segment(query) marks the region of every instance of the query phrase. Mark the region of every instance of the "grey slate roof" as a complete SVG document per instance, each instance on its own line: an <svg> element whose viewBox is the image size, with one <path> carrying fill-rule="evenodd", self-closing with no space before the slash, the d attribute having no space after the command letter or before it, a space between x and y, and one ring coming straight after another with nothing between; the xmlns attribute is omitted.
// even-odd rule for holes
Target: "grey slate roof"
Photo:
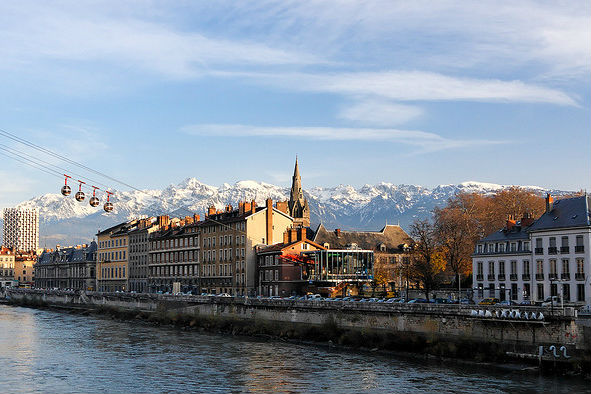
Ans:
<svg viewBox="0 0 591 394"><path fill-rule="evenodd" d="M512 229L508 231L504 229L499 230L492 233L487 236L478 242L497 242L519 240L528 240L529 236L527 232L528 229L524 229L520 226L516 225Z"/></svg>
<svg viewBox="0 0 591 394"><path fill-rule="evenodd" d="M401 251L400 246L404 244L412 245L414 242L410 236L399 226L393 225L387 225L380 231L349 231L343 230L337 235L336 231L329 231L320 223L313 239L314 242L320 245L328 243L331 249L344 249L353 243L357 244L361 249L379 251L379 246L384 243L387 252L392 252Z"/></svg>
<svg viewBox="0 0 591 394"><path fill-rule="evenodd" d="M590 222L591 210L590 212L591 200L589 195L557 200L553 203L553 208L550 212L545 213L528 228L528 231L531 232L554 229L578 227L586 227L590 226Z"/></svg>

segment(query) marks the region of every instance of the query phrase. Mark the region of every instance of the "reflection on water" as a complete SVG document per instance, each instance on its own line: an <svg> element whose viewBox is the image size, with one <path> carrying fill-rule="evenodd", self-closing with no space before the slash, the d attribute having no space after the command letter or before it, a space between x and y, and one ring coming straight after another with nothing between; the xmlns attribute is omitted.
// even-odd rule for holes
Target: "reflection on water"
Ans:
<svg viewBox="0 0 591 394"><path fill-rule="evenodd" d="M571 379L542 377L506 372L497 372L475 367L451 366L372 354L331 350L321 347L296 345L275 341L270 342L182 331L171 328L154 327L142 322L120 322L98 317L87 317L49 311L0 306L0 358L3 372L0 376L0 392L74 393L79 392L133 393L174 392L320 392L325 391L349 393L368 392L391 393L429 393L438 392L487 393L552 392L579 393L589 391L587 382Z"/></svg>

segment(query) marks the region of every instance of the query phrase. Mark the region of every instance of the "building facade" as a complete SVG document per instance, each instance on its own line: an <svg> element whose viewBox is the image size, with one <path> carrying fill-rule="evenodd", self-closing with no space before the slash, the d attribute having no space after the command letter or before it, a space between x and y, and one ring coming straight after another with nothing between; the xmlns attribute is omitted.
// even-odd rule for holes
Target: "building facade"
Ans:
<svg viewBox="0 0 591 394"><path fill-rule="evenodd" d="M215 207L210 207L204 221L200 223L201 235L201 256L202 292L213 293L227 293L238 296L255 295L257 288L257 269L256 246L271 245L282 240L284 232L293 225L293 218L273 206L272 200L267 199L265 207L257 207L255 201L239 203L239 208L235 209L229 204L224 211L216 211Z"/></svg>
<svg viewBox="0 0 591 394"><path fill-rule="evenodd" d="M51 289L56 288L60 289L87 290L92 291L96 289L96 275L97 243L93 241L88 245L78 245L74 247L62 248L58 247L54 250L45 250L38 258L38 260L34 267L34 287L43 288Z"/></svg>
<svg viewBox="0 0 591 394"><path fill-rule="evenodd" d="M12 248L0 247L0 288L11 287L17 286L14 280L15 253Z"/></svg>
<svg viewBox="0 0 591 394"><path fill-rule="evenodd" d="M39 243L39 210L36 208L6 208L3 210L4 230L3 234L4 238L4 247L12 248L16 251L23 251L28 252L37 250Z"/></svg>
<svg viewBox="0 0 591 394"><path fill-rule="evenodd" d="M148 292L148 274L150 251L150 236L159 229L162 218L150 217L139 220L136 228L129 231L129 290L140 293Z"/></svg>
<svg viewBox="0 0 591 394"><path fill-rule="evenodd" d="M128 222L122 223L100 232L97 235L98 251L97 249L96 288L99 291L111 292L118 291L129 291L128 277L129 271L129 232L133 230L137 229L138 220L133 220Z"/></svg>
<svg viewBox="0 0 591 394"><path fill-rule="evenodd" d="M527 301L540 302L551 296L559 296L563 302L573 304L591 304L590 274L591 268L589 247L591 239L590 207L591 200L587 195L554 201L549 194L546 198L546 212L537 220L529 222L530 218L526 217L519 222L509 221L507 227L477 242L473 259L473 276L477 298L488 297L511 299L518 302Z"/></svg>
<svg viewBox="0 0 591 394"><path fill-rule="evenodd" d="M302 252L306 252L325 249L323 247L307 239L306 233L306 229L301 227L296 227L288 229L284 234L283 242L275 245L260 248L257 252L258 284L257 294L265 296L278 296L285 297L293 295L304 295L309 278L309 265L306 260L301 256Z"/></svg>
<svg viewBox="0 0 591 394"><path fill-rule="evenodd" d="M147 289L151 292L170 292L177 291L197 294L201 293L200 246L199 215L174 221L170 222L168 216L159 217L159 229L151 234L149 240L148 273Z"/></svg>
<svg viewBox="0 0 591 394"><path fill-rule="evenodd" d="M409 266L410 260L410 250L415 241L398 225L387 225L379 231L348 231L337 229L329 232L321 223L316 230L313 241L327 249L340 250L360 249L373 251L373 272L375 279L379 279L382 285L387 285L392 290L400 292L408 284L403 281L409 275L404 275L403 268Z"/></svg>
<svg viewBox="0 0 591 394"><path fill-rule="evenodd" d="M37 256L35 252L31 251L29 252L17 252L15 257L14 274L14 280L18 281L19 287L30 287L34 285L34 267L37 261Z"/></svg>

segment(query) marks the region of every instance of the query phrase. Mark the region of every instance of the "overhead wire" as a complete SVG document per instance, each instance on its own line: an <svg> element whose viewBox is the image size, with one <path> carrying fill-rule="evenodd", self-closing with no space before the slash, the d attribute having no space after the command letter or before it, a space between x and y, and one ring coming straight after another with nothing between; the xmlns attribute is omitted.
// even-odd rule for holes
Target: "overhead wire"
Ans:
<svg viewBox="0 0 591 394"><path fill-rule="evenodd" d="M162 197L155 196L144 190L140 189L121 180L87 166L34 143L17 136L5 130L0 128L0 135L5 137L43 153L63 161L77 166L85 170L130 188L134 190L145 194L162 202L166 202ZM14 159L28 165L55 176L62 178L66 174L61 174L45 165L34 163L38 165L36 167L29 162L30 158L22 160L15 157L11 157ZM209 220L220 225L231 229L231 226L210 218L208 217ZM183 210L192 214L196 213L183 206L175 209L176 210ZM41 159L38 160L54 167L62 169L61 167L56 166ZM246 232L234 229L235 231L246 234ZM81 178L92 181L87 177L85 176ZM14 155L21 156L9 151L8 152ZM77 175L71 171L69 171L73 175ZM98 182L95 183L105 186ZM13 150L18 152L17 150L12 148ZM52 173L48 171L54 171Z"/></svg>
<svg viewBox="0 0 591 394"><path fill-rule="evenodd" d="M33 162L46 169L54 171L60 174L63 179L66 174L71 174L75 176L86 180L95 185L99 185L105 188L104 191L110 187L102 183L62 167L56 165L41 159L37 157L33 157L23 152L0 143L0 149L8 152L12 154L20 157L25 160ZM54 170L53 168L56 168L61 171Z"/></svg>

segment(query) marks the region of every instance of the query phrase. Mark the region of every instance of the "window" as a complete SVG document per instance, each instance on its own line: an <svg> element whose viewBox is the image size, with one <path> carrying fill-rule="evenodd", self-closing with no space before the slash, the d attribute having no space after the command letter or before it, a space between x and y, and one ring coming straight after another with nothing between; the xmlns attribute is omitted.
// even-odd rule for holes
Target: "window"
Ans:
<svg viewBox="0 0 591 394"><path fill-rule="evenodd" d="M551 277L556 277L557 269L556 264L556 260L554 259L552 259L548 262L550 263L549 268L549 273Z"/></svg>
<svg viewBox="0 0 591 394"><path fill-rule="evenodd" d="M479 261L478 263L477 261L477 275L478 277L482 277L483 275L483 263Z"/></svg>
<svg viewBox="0 0 591 394"><path fill-rule="evenodd" d="M542 238L536 238L536 248L540 248L544 247L542 245Z"/></svg>
<svg viewBox="0 0 591 394"><path fill-rule="evenodd" d="M530 275L530 265L528 260L524 260L523 263L523 274L526 275Z"/></svg>
<svg viewBox="0 0 591 394"><path fill-rule="evenodd" d="M543 264L543 260L537 260L536 265L536 273L539 275L543 275L544 273Z"/></svg>
<svg viewBox="0 0 591 394"><path fill-rule="evenodd" d="M494 261L490 261L489 264L489 275L494 275L495 273L495 266Z"/></svg>
<svg viewBox="0 0 591 394"><path fill-rule="evenodd" d="M569 260L567 259L563 259L562 262L562 274L568 274L570 273Z"/></svg>
<svg viewBox="0 0 591 394"><path fill-rule="evenodd" d="M544 284L539 283L537 286L537 300L540 301L544 300Z"/></svg>
<svg viewBox="0 0 591 394"><path fill-rule="evenodd" d="M517 261L511 261L511 272L509 272L513 275L516 275L517 273Z"/></svg>
<svg viewBox="0 0 591 394"><path fill-rule="evenodd" d="M561 239L561 246L563 247L567 247L569 246L568 241L568 236L563 236Z"/></svg>
<svg viewBox="0 0 591 394"><path fill-rule="evenodd" d="M571 299L570 294L570 284L563 284L562 287L562 291L563 301L566 302L570 302Z"/></svg>
<svg viewBox="0 0 591 394"><path fill-rule="evenodd" d="M503 261L499 261L499 275L504 275L505 273L505 262Z"/></svg>
<svg viewBox="0 0 591 394"><path fill-rule="evenodd" d="M584 284L577 284L577 301L582 302L586 301L585 300L585 288Z"/></svg>
<svg viewBox="0 0 591 394"><path fill-rule="evenodd" d="M482 253L483 247L483 245L482 244L478 244L477 247L477 253L480 253L478 254Z"/></svg>
<svg viewBox="0 0 591 394"><path fill-rule="evenodd" d="M554 237L550 237L549 240L549 247L556 247L556 238Z"/></svg>
<svg viewBox="0 0 591 394"><path fill-rule="evenodd" d="M517 285L516 283L512 283L511 286L511 300L516 301L518 298L518 290Z"/></svg>
<svg viewBox="0 0 591 394"><path fill-rule="evenodd" d="M483 298L484 296L484 292L483 285L482 283L478 283L478 287L477 285L478 291L478 296L479 298Z"/></svg>
<svg viewBox="0 0 591 394"><path fill-rule="evenodd" d="M577 260L576 258L577 268L577 274L584 275L584 259L580 258L578 258Z"/></svg>
<svg viewBox="0 0 591 394"><path fill-rule="evenodd" d="M524 283L523 293L523 297L527 299L529 299L530 295L530 284L528 283Z"/></svg>

